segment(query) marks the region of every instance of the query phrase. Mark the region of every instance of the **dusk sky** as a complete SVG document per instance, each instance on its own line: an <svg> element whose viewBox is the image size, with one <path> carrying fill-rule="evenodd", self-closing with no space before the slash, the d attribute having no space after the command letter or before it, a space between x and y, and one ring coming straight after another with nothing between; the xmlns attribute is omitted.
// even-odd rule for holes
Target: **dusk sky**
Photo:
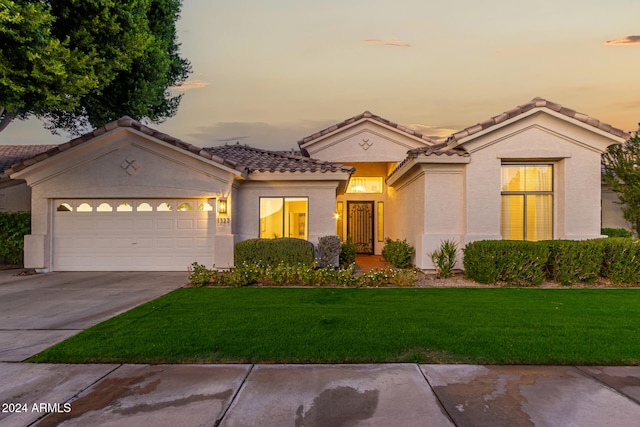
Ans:
<svg viewBox="0 0 640 427"><path fill-rule="evenodd" d="M185 93L178 114L164 123L150 126L199 146L221 145L228 140L263 148L282 149L295 148L297 140L366 110L431 136L445 136L539 96L587 114L626 131L637 131L640 120L640 4L639 0L540 0L529 2L506 0L454 0L441 2L418 0L377 1L293 0L230 1L186 0L178 24L182 55L191 61L194 73L179 91ZM52 136L37 119L13 122L0 136L1 144L42 144L65 142L70 136Z"/></svg>

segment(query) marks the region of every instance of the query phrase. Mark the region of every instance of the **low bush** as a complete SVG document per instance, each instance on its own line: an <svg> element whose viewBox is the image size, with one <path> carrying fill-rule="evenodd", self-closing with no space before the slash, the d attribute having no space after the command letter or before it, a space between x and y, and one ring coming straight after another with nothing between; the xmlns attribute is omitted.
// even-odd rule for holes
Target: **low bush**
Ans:
<svg viewBox="0 0 640 427"><path fill-rule="evenodd" d="M597 240L575 241L562 241L560 240L543 242L549 247L549 258L547 264L547 274L550 279L558 281L564 285L569 285L582 282L591 283L598 279L604 262L604 239L595 239Z"/></svg>
<svg viewBox="0 0 640 427"><path fill-rule="evenodd" d="M457 242L450 240L441 241L439 248L429 254L430 258L439 277L446 278L452 276L456 264L457 248Z"/></svg>
<svg viewBox="0 0 640 427"><path fill-rule="evenodd" d="M31 216L29 212L16 212L14 213L0 213L0 261L8 264L23 265L24 236L30 234L31 224Z"/></svg>
<svg viewBox="0 0 640 427"><path fill-rule="evenodd" d="M480 283L490 284L502 281L512 284L528 286L541 284L545 278L545 268L548 258L548 247L542 242L486 240L473 242L467 245L463 250L464 255L463 262L466 276Z"/></svg>
<svg viewBox="0 0 640 427"><path fill-rule="evenodd" d="M601 230L601 234L604 235L608 236L610 238L620 238L618 237L627 238L632 238L633 236L633 232L629 230L622 228L602 228Z"/></svg>
<svg viewBox="0 0 640 427"><path fill-rule="evenodd" d="M189 274L188 279L193 287L200 287L209 284L211 280L215 273L212 269L208 269L207 267L196 262L194 262L189 268Z"/></svg>
<svg viewBox="0 0 640 427"><path fill-rule="evenodd" d="M279 238L277 239L252 239L239 242L235 245L234 258L234 262L236 266L244 264L277 265L281 263L292 265L302 264L312 266L315 260L314 255L314 247L312 243L305 240L293 238Z"/></svg>
<svg viewBox="0 0 640 427"><path fill-rule="evenodd" d="M356 246L349 237L347 240L341 244L341 248L339 256L339 267L346 267L354 263L356 258Z"/></svg>
<svg viewBox="0 0 640 427"><path fill-rule="evenodd" d="M407 268L411 266L411 258L415 253L414 247L407 243L406 239L402 240L392 240L388 238L385 241L385 245L382 251L383 258L389 262L394 268Z"/></svg>
<svg viewBox="0 0 640 427"><path fill-rule="evenodd" d="M316 286L361 287L376 287L391 286L404 287L415 286L419 272L409 269L397 269L389 268L373 270L363 274L355 274L355 264L350 265L343 269L336 269L330 266L322 268L300 264L296 265L290 265L282 263L275 265L265 265L243 263L228 271L214 271L195 263L191 266L189 279L194 287L207 286L239 287L257 284L268 286Z"/></svg>
<svg viewBox="0 0 640 427"><path fill-rule="evenodd" d="M320 237L318 241L318 263L320 267L330 266L335 267L339 267L339 258L341 250L341 245L339 236L335 235L326 236Z"/></svg>
<svg viewBox="0 0 640 427"><path fill-rule="evenodd" d="M604 251L604 258L601 273L603 277L611 279L614 283L640 283L640 241L632 241L626 238L610 238L603 241Z"/></svg>

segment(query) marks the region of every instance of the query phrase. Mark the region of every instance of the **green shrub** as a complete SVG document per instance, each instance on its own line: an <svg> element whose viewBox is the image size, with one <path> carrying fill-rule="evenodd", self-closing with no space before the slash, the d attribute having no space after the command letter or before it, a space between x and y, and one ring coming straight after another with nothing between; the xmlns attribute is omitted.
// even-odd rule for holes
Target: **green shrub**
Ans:
<svg viewBox="0 0 640 427"><path fill-rule="evenodd" d="M0 260L7 264L23 265L24 236L30 234L31 222L31 217L30 212L16 212L14 213L0 213Z"/></svg>
<svg viewBox="0 0 640 427"><path fill-rule="evenodd" d="M545 280L545 268L548 258L548 249L545 242L511 241L505 240L486 240L473 242L467 245L463 250L464 255L463 262L466 276L480 283L491 284L501 281L516 285L539 285Z"/></svg>
<svg viewBox="0 0 640 427"><path fill-rule="evenodd" d="M593 282L599 277L603 266L604 258L604 239L594 239L596 240L576 241L563 241L559 240L543 242L549 246L549 258L547 264L547 271L548 277L559 282L564 285L570 285L576 283L584 282L588 283Z"/></svg>
<svg viewBox="0 0 640 427"><path fill-rule="evenodd" d="M339 266L343 268L347 267L355 263L356 255L356 246L349 237L346 241L341 244L341 248L339 256Z"/></svg>
<svg viewBox="0 0 640 427"><path fill-rule="evenodd" d="M610 238L616 238L620 237L625 238L632 238L633 236L633 232L629 230L622 228L602 228L601 230L601 234L604 235L608 236Z"/></svg>
<svg viewBox="0 0 640 427"><path fill-rule="evenodd" d="M601 272L602 276L610 279L616 283L640 283L640 241L626 238L610 238L604 240L604 259Z"/></svg>
<svg viewBox="0 0 640 427"><path fill-rule="evenodd" d="M206 285L210 283L212 278L215 274L213 270L209 269L203 265L194 262L189 268L189 274L188 278L193 287L200 287Z"/></svg>
<svg viewBox="0 0 640 427"><path fill-rule="evenodd" d="M435 269L437 273L440 277L445 278L452 276L456 264L457 248L457 242L450 240L441 241L441 244L439 248L429 254Z"/></svg>
<svg viewBox="0 0 640 427"><path fill-rule="evenodd" d="M341 245L339 236L335 235L326 236L320 237L318 241L318 263L320 267L330 266L334 267L338 267L339 263L339 258L341 250Z"/></svg>
<svg viewBox="0 0 640 427"><path fill-rule="evenodd" d="M411 266L411 258L415 253L414 247L407 243L406 239L402 240L392 240L388 238L385 241L385 245L382 251L383 258L389 262L394 268L407 268Z"/></svg>
<svg viewBox="0 0 640 427"><path fill-rule="evenodd" d="M234 262L236 266L246 264L277 265L281 263L292 265L302 264L305 265L313 265L314 261L314 247L312 243L305 240L292 238L279 238L277 239L252 239L239 242L235 245L234 258Z"/></svg>

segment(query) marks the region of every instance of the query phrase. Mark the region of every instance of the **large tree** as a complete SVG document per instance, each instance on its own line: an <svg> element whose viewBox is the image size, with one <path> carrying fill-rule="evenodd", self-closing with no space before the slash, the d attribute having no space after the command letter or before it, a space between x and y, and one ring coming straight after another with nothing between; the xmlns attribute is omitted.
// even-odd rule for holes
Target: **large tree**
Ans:
<svg viewBox="0 0 640 427"><path fill-rule="evenodd" d="M31 0L16 1L0 0L0 131L15 118L25 118L32 115L43 118L50 130L63 129L75 134L83 131L89 126L97 127L126 114L138 120L159 122L175 114L181 97L172 95L168 88L182 84L190 72L190 63L179 56L179 46L176 41L175 23L179 16L181 0L59 0L54 2Z"/></svg>
<svg viewBox="0 0 640 427"><path fill-rule="evenodd" d="M603 172L603 178L605 182L618 196L622 205L624 219L630 223L636 235L640 235L640 129L627 142L622 145L616 145L610 146L602 158Z"/></svg>

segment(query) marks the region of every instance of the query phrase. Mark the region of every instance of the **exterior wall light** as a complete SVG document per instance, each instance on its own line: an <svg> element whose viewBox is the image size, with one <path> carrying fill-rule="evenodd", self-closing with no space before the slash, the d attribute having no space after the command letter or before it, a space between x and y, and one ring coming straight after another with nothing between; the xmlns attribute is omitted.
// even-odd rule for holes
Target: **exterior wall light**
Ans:
<svg viewBox="0 0 640 427"><path fill-rule="evenodd" d="M219 214L227 214L227 199L225 198L220 198L218 201L218 208L217 210Z"/></svg>

